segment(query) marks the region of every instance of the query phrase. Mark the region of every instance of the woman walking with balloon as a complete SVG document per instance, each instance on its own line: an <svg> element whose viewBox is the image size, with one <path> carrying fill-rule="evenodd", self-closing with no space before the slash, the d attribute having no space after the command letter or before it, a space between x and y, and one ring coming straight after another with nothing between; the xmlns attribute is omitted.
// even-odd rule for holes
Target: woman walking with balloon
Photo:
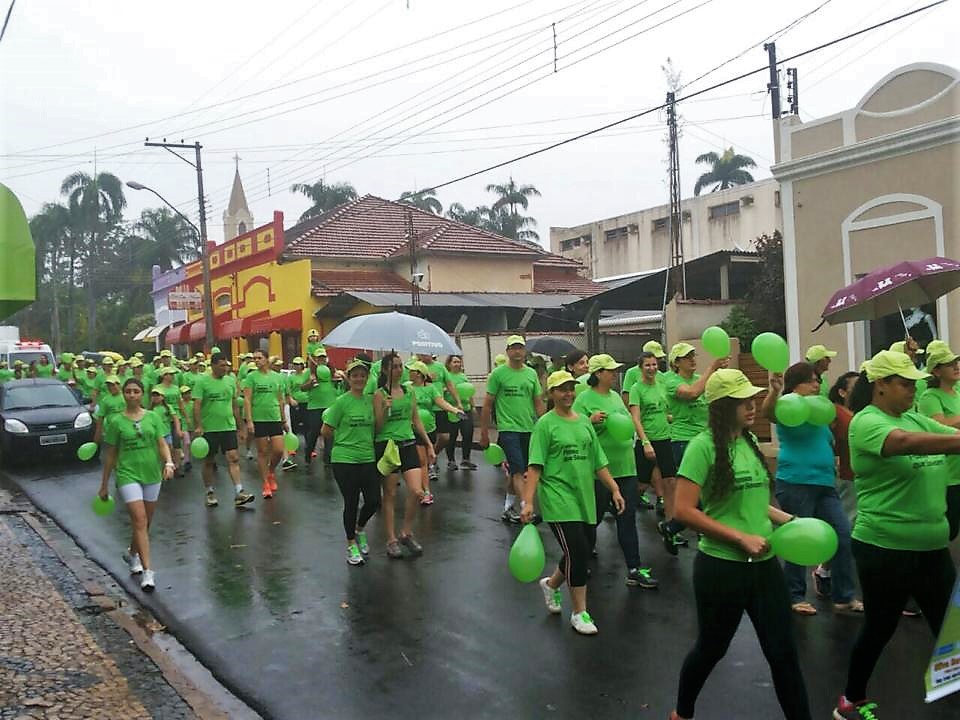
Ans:
<svg viewBox="0 0 960 720"><path fill-rule="evenodd" d="M572 411L589 419L592 424L609 463L607 468L624 499L624 510L616 514L617 536L627 566L626 586L654 589L659 585L650 568L644 566L640 557L635 515L639 492L633 442L635 428L643 441L648 443L641 424L635 423L614 386L621 364L607 353L589 357L587 385L589 389L576 396ZM596 521L589 533L591 551L595 548L597 526L610 506L610 493L601 481L595 479Z"/></svg>
<svg viewBox="0 0 960 720"><path fill-rule="evenodd" d="M792 631L789 600L779 562L773 557L768 539L773 523L785 524L794 518L770 504L770 478L765 461L750 430L755 418L754 396L764 390L753 385L740 370L719 368L706 383L705 394L708 405L708 429L690 441L679 469L675 504L677 518L703 534L694 564L694 591L698 620L698 637L681 668L676 709L670 715L671 720L693 719L696 699L715 665L723 658L745 612L749 615L769 665L778 699L786 720L809 720L811 716Z"/></svg>
<svg viewBox="0 0 960 720"><path fill-rule="evenodd" d="M850 524L836 489L836 466L832 434L828 426L835 418L836 411L831 402L820 394L820 379L813 365L807 362L800 362L789 367L784 375L772 374L770 382L770 390L763 403L761 413L776 424L779 443L775 493L781 509L798 517L817 517L828 523L838 535L838 550L831 562L831 591L834 610L840 612L863 612L863 604L854 597L855 583L850 541ZM806 568L787 561L784 571L792 609L797 614L809 616L817 613L816 608L806 600ZM786 402L786 413L777 407L778 401Z"/></svg>

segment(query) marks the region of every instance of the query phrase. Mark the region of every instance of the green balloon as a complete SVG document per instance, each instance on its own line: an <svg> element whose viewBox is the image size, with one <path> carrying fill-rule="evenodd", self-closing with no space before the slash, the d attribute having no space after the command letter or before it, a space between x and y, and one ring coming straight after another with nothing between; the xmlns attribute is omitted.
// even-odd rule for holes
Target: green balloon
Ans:
<svg viewBox="0 0 960 720"><path fill-rule="evenodd" d="M99 516L106 516L111 514L115 509L115 501L113 497L108 495L107 500L101 500L100 495L95 495L92 501L91 506L94 513Z"/></svg>
<svg viewBox="0 0 960 720"><path fill-rule="evenodd" d="M500 465L506 458L505 452L503 451L502 447L495 443L491 443L483 452L484 458L492 465Z"/></svg>
<svg viewBox="0 0 960 720"><path fill-rule="evenodd" d="M620 442L630 442L633 440L635 428L631 417L623 413L618 412L607 415L603 425L606 432L613 439Z"/></svg>
<svg viewBox="0 0 960 720"><path fill-rule="evenodd" d="M534 525L528 524L523 528L510 549L508 565L511 573L519 582L532 582L538 579L543 571L545 563L544 547L538 531Z"/></svg>
<svg viewBox="0 0 960 720"><path fill-rule="evenodd" d="M805 398L795 393L790 393L780 397L777 401L775 408L775 416L777 421L781 424L788 427L796 427L808 421L810 414L810 407L807 403Z"/></svg>
<svg viewBox="0 0 960 720"><path fill-rule="evenodd" d="M459 396L462 400L470 400L475 395L476 389L472 383L466 382L456 385Z"/></svg>
<svg viewBox="0 0 960 720"><path fill-rule="evenodd" d="M809 409L809 417L808 422L815 425L824 426L829 425L836 417L836 406L826 397L818 394L804 397Z"/></svg>
<svg viewBox="0 0 960 720"><path fill-rule="evenodd" d="M722 328L718 326L711 326L704 330L701 338L701 342L705 350L717 358L724 358L730 356L730 339L726 331Z"/></svg>
<svg viewBox="0 0 960 720"><path fill-rule="evenodd" d="M79 446L77 450L77 457L82 461L88 461L96 455L99 446L93 442L86 442Z"/></svg>
<svg viewBox="0 0 960 720"><path fill-rule="evenodd" d="M330 380L331 376L331 371L328 365L317 365L316 374L318 379L325 381Z"/></svg>
<svg viewBox="0 0 960 720"><path fill-rule="evenodd" d="M286 451L291 452L295 452L299 447L300 442L298 436L291 432L286 432L283 437L283 441Z"/></svg>
<svg viewBox="0 0 960 720"><path fill-rule="evenodd" d="M209 445L207 440L202 436L198 436L191 441L190 447L191 457L195 459L203 459L207 457L209 453Z"/></svg>
<svg viewBox="0 0 960 720"><path fill-rule="evenodd" d="M751 346L751 352L758 364L770 371L776 373L783 373L789 365L789 349L785 340L776 333L766 332L755 337Z"/></svg>
<svg viewBox="0 0 960 720"><path fill-rule="evenodd" d="M835 555L838 545L838 538L834 529L826 522L817 518L805 517L795 519L777 528L769 538L770 547L776 555L786 561L799 565L810 566L829 561Z"/></svg>

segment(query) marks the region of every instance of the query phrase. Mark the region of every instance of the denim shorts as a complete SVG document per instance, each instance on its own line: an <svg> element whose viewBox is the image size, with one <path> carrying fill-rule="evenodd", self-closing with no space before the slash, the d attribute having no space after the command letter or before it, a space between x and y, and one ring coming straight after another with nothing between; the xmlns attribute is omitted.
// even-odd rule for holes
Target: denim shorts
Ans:
<svg viewBox="0 0 960 720"><path fill-rule="evenodd" d="M498 433L498 443L504 451L511 475L525 474L528 466L529 446L532 433L526 432L503 431Z"/></svg>

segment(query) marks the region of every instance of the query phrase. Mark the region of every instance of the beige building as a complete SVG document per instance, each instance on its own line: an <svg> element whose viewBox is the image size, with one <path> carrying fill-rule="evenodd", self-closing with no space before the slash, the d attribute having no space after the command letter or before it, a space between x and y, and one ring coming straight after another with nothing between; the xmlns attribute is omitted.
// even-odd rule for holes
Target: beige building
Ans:
<svg viewBox="0 0 960 720"><path fill-rule="evenodd" d="M793 115L778 122L778 162L771 170L781 186L784 223L784 260L788 338L794 360L811 344L820 343L839 350L836 369L856 369L863 359L903 337L903 323L896 314L880 320L816 328L831 293L875 269L907 259L921 259L932 256L960 257L960 186L957 179L960 168L960 76L955 68L921 62L896 69L873 86L854 107L805 124ZM960 341L960 295L953 293L923 308L905 308L913 333L923 344L934 331L944 340Z"/></svg>
<svg viewBox="0 0 960 720"><path fill-rule="evenodd" d="M597 221L573 227L550 227L550 251L582 263L593 279L606 278L664 268L670 263L669 204ZM752 240L765 233L769 234L783 227L779 185L773 178L682 200L684 260L691 260L721 250L752 250Z"/></svg>

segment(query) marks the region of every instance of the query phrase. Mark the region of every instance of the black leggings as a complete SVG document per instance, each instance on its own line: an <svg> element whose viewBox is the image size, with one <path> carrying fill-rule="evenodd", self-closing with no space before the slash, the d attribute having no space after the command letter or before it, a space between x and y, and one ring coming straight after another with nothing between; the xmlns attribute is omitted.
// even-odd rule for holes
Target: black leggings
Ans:
<svg viewBox="0 0 960 720"><path fill-rule="evenodd" d="M947 511L946 513L949 525L949 541L955 540L960 532L960 485L947 486Z"/></svg>
<svg viewBox="0 0 960 720"><path fill-rule="evenodd" d="M697 697L714 667L724 656L745 611L751 620L770 668L776 693L786 720L810 720L811 715L792 630L792 622L789 599L780 564L776 558L751 563L720 559L701 552L695 558L693 576L699 631L696 643L685 659L681 670L676 710L681 717L692 718Z"/></svg>
<svg viewBox="0 0 960 720"><path fill-rule="evenodd" d="M336 482L344 499L343 523L347 541L354 540L357 527L363 528L380 507L381 497L381 479L374 463L334 463L332 466ZM363 506L357 511L361 492L363 496Z"/></svg>
<svg viewBox="0 0 960 720"><path fill-rule="evenodd" d="M568 521L564 522L550 522L549 526L559 544L563 554L558 566L559 571L566 579L568 586L573 587L585 586L587 582L588 563L591 551L590 531L594 529L589 523L577 521Z"/></svg>
<svg viewBox="0 0 960 720"><path fill-rule="evenodd" d="M325 409L314 409L312 410L306 410L306 425L307 429L305 435L305 455L308 463L310 459L310 454L316 450L316 445L321 435L322 424L322 416ZM325 463L330 464L331 462L332 440L324 439L323 458Z"/></svg>
<svg viewBox="0 0 960 720"><path fill-rule="evenodd" d="M445 449L448 460L451 463L455 461L455 451L458 434L461 439L462 445L462 457L464 462L468 462L472 448L474 425L472 414L468 412L466 417L455 423L449 423L449 438Z"/></svg>
<svg viewBox="0 0 960 720"><path fill-rule="evenodd" d="M913 596L935 637L939 634L956 575L948 548L924 551L890 550L853 539L852 549L862 590L864 607L864 620L850 656L845 697L854 704L865 699L867 683L885 646L895 631L907 599Z"/></svg>

